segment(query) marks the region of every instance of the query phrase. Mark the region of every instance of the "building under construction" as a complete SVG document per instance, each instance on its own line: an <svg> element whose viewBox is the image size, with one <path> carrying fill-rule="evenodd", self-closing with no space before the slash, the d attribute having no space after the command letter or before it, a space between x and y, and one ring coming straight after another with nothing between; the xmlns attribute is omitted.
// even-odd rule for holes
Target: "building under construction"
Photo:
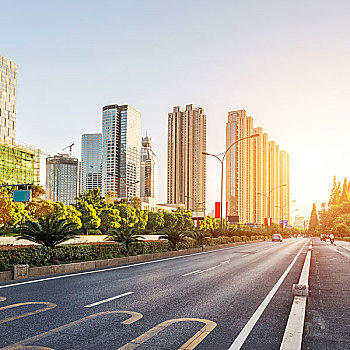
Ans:
<svg viewBox="0 0 350 350"><path fill-rule="evenodd" d="M32 183L36 185L39 185L40 169L40 158L39 151L26 146L15 145L4 143L0 143L0 182L6 184L23 184Z"/></svg>

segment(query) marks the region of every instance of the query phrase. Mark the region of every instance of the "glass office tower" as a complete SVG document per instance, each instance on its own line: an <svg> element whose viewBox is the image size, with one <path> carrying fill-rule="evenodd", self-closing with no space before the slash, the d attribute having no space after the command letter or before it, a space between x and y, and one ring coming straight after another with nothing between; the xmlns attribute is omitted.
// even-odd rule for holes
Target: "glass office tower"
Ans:
<svg viewBox="0 0 350 350"><path fill-rule="evenodd" d="M128 193L129 197L140 196L140 179L140 159L141 137L141 113L127 105L114 105L104 106L102 110L102 136L103 144L102 171L103 195L109 194L117 198L121 198L126 197L126 184L128 184Z"/></svg>
<svg viewBox="0 0 350 350"><path fill-rule="evenodd" d="M95 133L91 134L82 134L81 159L81 183L80 190L82 193L91 189L98 189L102 190L102 133Z"/></svg>

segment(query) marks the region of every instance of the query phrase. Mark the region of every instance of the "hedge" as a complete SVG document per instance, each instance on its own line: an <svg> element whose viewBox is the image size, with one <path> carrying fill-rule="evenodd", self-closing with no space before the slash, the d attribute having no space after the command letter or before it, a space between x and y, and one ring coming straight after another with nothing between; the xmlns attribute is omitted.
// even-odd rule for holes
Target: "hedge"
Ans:
<svg viewBox="0 0 350 350"><path fill-rule="evenodd" d="M121 244L117 243L91 243L89 244L82 244L60 245L53 249L41 246L23 246L12 247L6 246L0 247L0 271L10 270L12 265L19 264L27 264L30 266L40 266L49 265L53 262L56 264L80 262L116 258L128 255ZM165 252L170 250L168 241L144 241L133 244L130 253L132 255L136 255L152 253ZM239 237L240 236L226 237L222 236L217 238L211 238L207 237L203 239L203 244L209 246L252 240L263 239L265 236L253 236L249 237L245 236ZM195 240L191 239L187 239L179 245L177 249L185 249L192 248L196 246Z"/></svg>
<svg viewBox="0 0 350 350"><path fill-rule="evenodd" d="M66 263L70 263L115 258L127 255L125 251L121 245L117 243L104 243L100 244L85 244L63 245L58 246L53 250L49 248L40 246L32 246L20 247L9 249L8 248L0 250L0 271L9 270L13 264L27 264L30 266L37 266L50 265L54 260L55 264ZM168 251L168 243L164 241L153 241L151 242L141 242L133 245L131 253L133 255L159 252Z"/></svg>

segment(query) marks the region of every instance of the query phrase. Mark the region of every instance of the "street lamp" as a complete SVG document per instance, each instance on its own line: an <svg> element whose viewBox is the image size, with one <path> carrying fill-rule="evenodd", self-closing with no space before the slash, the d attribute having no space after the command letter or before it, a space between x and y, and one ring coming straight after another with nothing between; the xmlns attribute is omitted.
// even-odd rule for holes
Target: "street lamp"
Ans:
<svg viewBox="0 0 350 350"><path fill-rule="evenodd" d="M197 203L196 198L194 198L190 196L184 195L184 198L188 198L194 200L195 208L195 210L197 210L199 206L205 203L205 201L201 202L202 203ZM202 206L201 208L203 208Z"/></svg>
<svg viewBox="0 0 350 350"><path fill-rule="evenodd" d="M259 192L256 194L261 195L262 195L266 197L268 202L267 204L268 208L267 208L268 210L267 215L268 213L268 218L270 218L270 195L274 190L278 188L288 186L285 184L281 185L275 187L271 190L270 191L268 194L260 193Z"/></svg>
<svg viewBox="0 0 350 350"><path fill-rule="evenodd" d="M287 205L293 202L296 202L296 200L292 200L292 201L285 203L282 207L278 206L275 206L275 207L280 209L281 210L282 218L282 232L283 234L283 230L284 226L283 224L284 216L284 209L286 206Z"/></svg>
<svg viewBox="0 0 350 350"><path fill-rule="evenodd" d="M122 177L117 176L111 173L108 173L107 171L107 175L113 176L118 179L123 181L125 185L126 191L126 227L128 230L128 192L130 187L140 182L139 180L132 183L128 184L126 180Z"/></svg>
<svg viewBox="0 0 350 350"><path fill-rule="evenodd" d="M237 140L228 147L225 152L218 154L214 155L206 152L202 152L203 155L212 156L219 160L219 161L221 164L221 186L220 205L220 228L221 230L223 226L222 221L222 206L223 186L223 178L224 160L226 155L229 150L237 143L243 140L251 138L261 136L258 134L253 134L253 135L239 139ZM219 158L219 156L222 156L222 159Z"/></svg>

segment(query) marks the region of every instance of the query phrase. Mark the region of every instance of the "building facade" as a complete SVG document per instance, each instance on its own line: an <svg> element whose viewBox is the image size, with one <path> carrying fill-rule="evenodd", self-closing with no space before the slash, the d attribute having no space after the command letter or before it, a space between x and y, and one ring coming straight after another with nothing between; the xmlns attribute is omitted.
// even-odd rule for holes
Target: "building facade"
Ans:
<svg viewBox="0 0 350 350"><path fill-rule="evenodd" d="M128 193L129 197L140 196L140 159L141 137L141 113L127 105L114 105L103 106L102 112L102 194L118 198L126 197L126 183L128 186Z"/></svg>
<svg viewBox="0 0 350 350"><path fill-rule="evenodd" d="M40 158L39 151L25 146L4 143L0 142L0 183L11 184L32 184L39 185L40 177Z"/></svg>
<svg viewBox="0 0 350 350"><path fill-rule="evenodd" d="M15 144L16 118L16 106L17 84L17 64L4 57L0 55L0 143Z"/></svg>
<svg viewBox="0 0 350 350"><path fill-rule="evenodd" d="M158 198L158 163L157 158L154 152L151 147L151 140L146 134L146 137L142 138L142 144L140 158L140 197L153 197L157 202Z"/></svg>
<svg viewBox="0 0 350 350"><path fill-rule="evenodd" d="M227 153L226 158L226 200L228 204L228 216L238 216L240 222L245 223L264 224L264 218L271 218L274 223L279 223L281 219L289 221L290 211L289 205L290 201L289 192L289 156L287 152L279 148L275 141L268 140L268 134L263 132L262 127L253 127L253 118L248 116L245 110L236 110L228 113L228 121L226 125L226 147L228 148L234 144ZM255 134L259 136L250 138L248 138Z"/></svg>
<svg viewBox="0 0 350 350"><path fill-rule="evenodd" d="M202 153L206 151L206 116L202 107L196 108L190 103L183 111L179 106L173 107L173 112L168 114L167 164L167 204L176 204L181 203L185 204L186 209L201 210L205 210L206 188L206 156Z"/></svg>
<svg viewBox="0 0 350 350"><path fill-rule="evenodd" d="M98 189L102 190L102 133L94 133L92 134L82 134L81 155L81 167L80 188L80 192L83 193L91 189Z"/></svg>
<svg viewBox="0 0 350 350"><path fill-rule="evenodd" d="M66 205L74 204L78 193L78 173L79 163L77 158L64 154L59 154L54 156L46 158L46 192L45 199L57 202L62 202Z"/></svg>

